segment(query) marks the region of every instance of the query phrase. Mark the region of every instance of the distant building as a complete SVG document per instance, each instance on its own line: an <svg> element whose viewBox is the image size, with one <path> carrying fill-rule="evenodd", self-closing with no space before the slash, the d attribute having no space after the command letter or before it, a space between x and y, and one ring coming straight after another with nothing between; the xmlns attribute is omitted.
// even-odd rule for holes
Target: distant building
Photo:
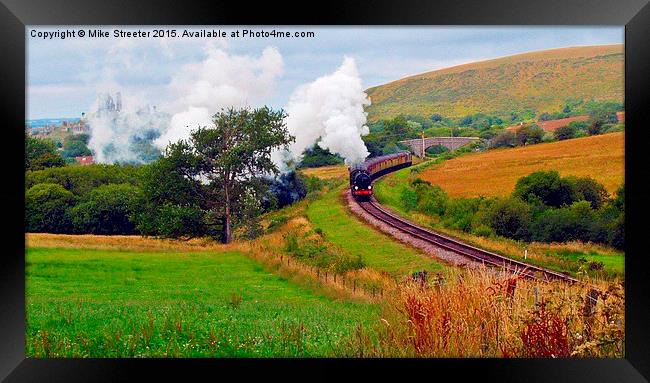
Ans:
<svg viewBox="0 0 650 383"><path fill-rule="evenodd" d="M94 164L94 160L93 156L78 156L74 159L81 165L87 165Z"/></svg>

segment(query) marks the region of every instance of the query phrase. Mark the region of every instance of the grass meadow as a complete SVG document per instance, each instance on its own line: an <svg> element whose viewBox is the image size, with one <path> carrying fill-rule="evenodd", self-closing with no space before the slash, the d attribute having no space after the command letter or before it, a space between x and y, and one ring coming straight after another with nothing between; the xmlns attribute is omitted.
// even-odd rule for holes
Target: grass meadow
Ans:
<svg viewBox="0 0 650 383"><path fill-rule="evenodd" d="M323 193L321 197L310 202L306 209L306 216L314 227L320 229L327 241L351 254L360 255L368 267L389 273L394 276L403 276L419 270L441 271L446 267L431 257L415 249L396 241L387 235L362 222L346 208L342 193L347 183Z"/></svg>
<svg viewBox="0 0 650 383"><path fill-rule="evenodd" d="M102 250L63 248L28 247L26 259L27 333L26 356L31 357L202 357L334 356L356 327L376 320L378 309L375 304L331 299L292 283L283 277L268 271L259 263L236 251L207 252Z"/></svg>

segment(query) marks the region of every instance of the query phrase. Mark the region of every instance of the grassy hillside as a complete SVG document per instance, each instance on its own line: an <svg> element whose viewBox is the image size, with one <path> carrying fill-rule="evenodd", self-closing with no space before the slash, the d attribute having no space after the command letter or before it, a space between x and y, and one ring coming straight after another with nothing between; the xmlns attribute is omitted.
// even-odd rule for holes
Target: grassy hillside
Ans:
<svg viewBox="0 0 650 383"><path fill-rule="evenodd" d="M558 170L561 176L589 176L602 183L611 195L624 181L624 132L613 133L543 144L507 149L492 150L487 152L465 155L428 168L420 174L420 178L440 186L452 197L503 196L510 194L519 178L538 170Z"/></svg>
<svg viewBox="0 0 650 383"><path fill-rule="evenodd" d="M373 104L367 108L370 121L393 117L401 113L428 116L435 113L448 117L458 117L479 112L505 116L514 111L535 110L539 113L560 111L568 99L623 102L624 93L624 50L622 44L598 46L573 47L531 52L485 61L466 64L412 76L366 90Z"/></svg>

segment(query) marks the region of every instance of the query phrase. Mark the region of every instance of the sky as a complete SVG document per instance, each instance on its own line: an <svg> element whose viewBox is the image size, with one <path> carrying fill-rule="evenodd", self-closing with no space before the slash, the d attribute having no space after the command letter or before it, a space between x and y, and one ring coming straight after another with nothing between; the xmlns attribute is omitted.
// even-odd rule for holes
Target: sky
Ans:
<svg viewBox="0 0 650 383"><path fill-rule="evenodd" d="M466 63L531 51L563 47L624 43L624 27L311 27L258 27L110 27L34 27L26 26L27 50L27 92L26 113L27 119L78 117L92 108L99 92L121 92L125 99L137 99L141 103L172 108L180 94L193 95L197 91L184 89L202 78L193 74L210 69L211 82L228 83L229 79L213 79L214 76L237 77L236 83L249 88L248 92L256 96L249 102L255 106L264 104L276 108L285 107L296 88L337 70L346 57L354 58L364 89L415 74ZM251 37L202 38L179 36L186 29L192 31L224 31L228 33L238 30L297 32L314 32L314 37L297 38ZM33 33L63 31L67 29L73 31L99 29L111 33L107 38L76 37L60 38L31 37ZM178 37L119 38L112 35L114 30L149 31L160 28L167 30L176 29Z"/></svg>

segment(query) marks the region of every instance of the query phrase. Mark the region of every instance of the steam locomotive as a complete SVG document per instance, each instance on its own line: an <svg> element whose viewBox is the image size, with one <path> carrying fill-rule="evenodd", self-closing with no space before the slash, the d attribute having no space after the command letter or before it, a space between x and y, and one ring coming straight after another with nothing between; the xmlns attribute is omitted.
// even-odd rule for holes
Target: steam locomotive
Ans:
<svg viewBox="0 0 650 383"><path fill-rule="evenodd" d="M358 165L349 168L351 193L356 200L368 200L372 194L372 181L383 175L396 170L410 166L412 163L412 158L410 152L399 152L399 153L382 156L369 159Z"/></svg>

